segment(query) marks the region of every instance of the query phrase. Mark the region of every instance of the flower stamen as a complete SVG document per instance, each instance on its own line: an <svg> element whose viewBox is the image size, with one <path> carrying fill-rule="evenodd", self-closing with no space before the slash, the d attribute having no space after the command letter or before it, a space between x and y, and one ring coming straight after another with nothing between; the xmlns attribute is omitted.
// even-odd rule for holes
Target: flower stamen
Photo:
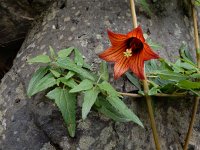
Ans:
<svg viewBox="0 0 200 150"><path fill-rule="evenodd" d="M132 56L132 50L130 49L126 49L126 52L123 52L124 56L127 57L127 58Z"/></svg>

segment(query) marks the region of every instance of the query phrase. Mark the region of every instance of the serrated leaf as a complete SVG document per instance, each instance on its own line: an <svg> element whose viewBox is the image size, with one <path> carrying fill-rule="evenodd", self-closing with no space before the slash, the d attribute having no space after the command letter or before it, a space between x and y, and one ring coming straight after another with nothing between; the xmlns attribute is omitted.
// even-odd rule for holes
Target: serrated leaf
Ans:
<svg viewBox="0 0 200 150"><path fill-rule="evenodd" d="M80 83L80 84L74 87L74 88L69 91L71 93L79 92L82 91L91 89L93 86L93 82L89 81L91 80L86 79L81 82Z"/></svg>
<svg viewBox="0 0 200 150"><path fill-rule="evenodd" d="M79 66L78 66L72 61L68 58L64 58L66 59L58 59L57 63L56 61L57 66L61 67L62 68L67 69L71 71L75 72L84 78L89 79L93 81L95 81L95 80L92 74L91 74L87 71Z"/></svg>
<svg viewBox="0 0 200 150"><path fill-rule="evenodd" d="M121 101L121 99L116 96L115 97L111 96L108 96L107 99L112 106L116 109L128 119L137 124L141 126L142 127L144 127L142 123L138 117L129 109L123 101Z"/></svg>
<svg viewBox="0 0 200 150"><path fill-rule="evenodd" d="M51 73L56 77L58 77L56 78L60 77L61 74L57 71L52 69L50 69Z"/></svg>
<svg viewBox="0 0 200 150"><path fill-rule="evenodd" d="M101 91L103 91L108 92L106 93L110 96L115 96L122 97L112 86L111 84L106 81L104 81L100 84L98 84L98 88L99 87Z"/></svg>
<svg viewBox="0 0 200 150"><path fill-rule="evenodd" d="M125 73L129 81L140 90L141 88L140 82L139 82L138 78L135 77L135 75L133 75L128 72Z"/></svg>
<svg viewBox="0 0 200 150"><path fill-rule="evenodd" d="M39 55L35 57L30 59L27 61L29 64L38 63L47 63L51 62L51 61L48 55Z"/></svg>
<svg viewBox="0 0 200 150"><path fill-rule="evenodd" d="M190 90L191 89L200 89L200 82L193 82L188 80L184 80L179 82L178 81L177 86L179 86L181 88Z"/></svg>
<svg viewBox="0 0 200 150"><path fill-rule="evenodd" d="M123 115L119 113L119 111L114 108L106 99L98 98L97 99L95 103L95 107L94 108L101 113L110 118L116 121L121 122L126 122L131 120L128 119Z"/></svg>
<svg viewBox="0 0 200 150"><path fill-rule="evenodd" d="M31 97L35 87L35 84L39 82L46 73L47 73L48 69L47 67L42 67L38 69L33 75L29 83L27 90L27 94L30 98Z"/></svg>
<svg viewBox="0 0 200 150"><path fill-rule="evenodd" d="M28 88L28 96L30 97L35 94L46 89L55 85L56 83L56 81L51 73L50 73L46 75L41 78L37 78L37 80L35 80L35 77L33 77L35 81L33 84L31 80L30 83L31 81L31 86L30 84L28 84L32 87Z"/></svg>
<svg viewBox="0 0 200 150"><path fill-rule="evenodd" d="M109 77L108 69L107 65L105 61L103 61L102 63L101 61L100 70L100 75L103 80L108 81Z"/></svg>
<svg viewBox="0 0 200 150"><path fill-rule="evenodd" d="M68 74L63 77L67 80L73 76L75 75L75 73L71 71L70 71L67 73Z"/></svg>
<svg viewBox="0 0 200 150"><path fill-rule="evenodd" d="M180 63L180 65L181 67L186 69L188 70L195 69L193 70L198 70L197 67L196 67L191 64L186 62L184 62Z"/></svg>
<svg viewBox="0 0 200 150"><path fill-rule="evenodd" d="M85 91L83 104L82 107L82 117L84 120L87 116L91 108L95 102L100 91L96 88L92 88L94 89L91 89L87 91Z"/></svg>
<svg viewBox="0 0 200 150"><path fill-rule="evenodd" d="M184 74L177 73L170 71L163 71L159 73L157 73L161 79L173 81L179 81L187 79L189 77L182 75Z"/></svg>
<svg viewBox="0 0 200 150"><path fill-rule="evenodd" d="M74 49L74 47L69 47L69 48L61 50L58 52L58 57L63 58L65 58L69 56Z"/></svg>
<svg viewBox="0 0 200 150"><path fill-rule="evenodd" d="M82 55L79 51L79 50L75 48L74 51L75 54L74 61L78 66L82 67L84 63L84 60Z"/></svg>
<svg viewBox="0 0 200 150"><path fill-rule="evenodd" d="M46 96L51 99L54 99L57 106L61 112L64 120L67 126L68 131L71 137L73 137L75 136L76 122L76 95L74 94L70 94L67 89L63 89L59 87L58 87L48 93Z"/></svg>
<svg viewBox="0 0 200 150"><path fill-rule="evenodd" d="M76 87L78 84L72 79L66 79L63 77L60 78L59 79L58 77L57 82L60 82L69 87L72 88Z"/></svg>

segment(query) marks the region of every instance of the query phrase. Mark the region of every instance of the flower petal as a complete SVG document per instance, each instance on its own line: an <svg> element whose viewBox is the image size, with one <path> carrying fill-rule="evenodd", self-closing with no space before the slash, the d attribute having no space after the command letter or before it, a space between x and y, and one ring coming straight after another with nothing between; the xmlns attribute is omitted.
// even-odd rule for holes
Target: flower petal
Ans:
<svg viewBox="0 0 200 150"><path fill-rule="evenodd" d="M147 43L143 43L143 49L141 53L142 53L141 56L142 56L144 61L152 59L156 59L159 58L159 55L155 53Z"/></svg>
<svg viewBox="0 0 200 150"><path fill-rule="evenodd" d="M138 26L138 27L132 30L131 32L127 33L128 38L135 37L139 39L140 40L142 41L140 42L145 42L145 40L143 36L143 32L142 31L141 26Z"/></svg>
<svg viewBox="0 0 200 150"><path fill-rule="evenodd" d="M114 45L112 46L118 45L124 42L125 42L126 38L127 40L127 35L123 34L115 33L109 30L107 30L108 35L112 45Z"/></svg>
<svg viewBox="0 0 200 150"><path fill-rule="evenodd" d="M104 61L109 61L114 62L118 60L122 57L124 57L123 52L124 52L126 48L126 44L123 44L119 46L112 46L100 54L99 55L100 58L106 60Z"/></svg>
<svg viewBox="0 0 200 150"><path fill-rule="evenodd" d="M129 69L129 60L131 60L126 57L122 57L120 60L115 63L114 70L114 79L116 80L117 79Z"/></svg>
<svg viewBox="0 0 200 150"><path fill-rule="evenodd" d="M135 56L131 57L129 64L129 66L132 71L138 78L143 80L144 78L144 62L140 55L141 54L136 54L138 55L133 55Z"/></svg>

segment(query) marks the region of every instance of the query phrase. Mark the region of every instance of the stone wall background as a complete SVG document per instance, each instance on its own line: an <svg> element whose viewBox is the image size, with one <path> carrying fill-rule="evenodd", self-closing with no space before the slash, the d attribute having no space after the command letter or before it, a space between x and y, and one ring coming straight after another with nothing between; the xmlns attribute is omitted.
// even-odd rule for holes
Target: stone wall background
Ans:
<svg viewBox="0 0 200 150"><path fill-rule="evenodd" d="M58 2L54 2L42 16L35 21L23 44L14 61L14 65L1 81L0 90L0 149L5 150L36 150L40 149L45 150L59 150L78 149L82 150L93 149L110 149L151 150L155 149L147 112L145 101L142 99L135 100L127 98L125 100L131 109L138 115L145 125L143 129L132 123L120 123L114 122L95 112L89 115L88 119L83 122L78 114L76 137L72 139L68 135L61 116L57 108L49 101L45 97L45 93L38 94L30 99L26 95L26 89L32 74L39 67L26 64L27 59L43 53L48 53L49 45L58 50L64 48L71 46L79 48L85 56L88 62L92 64L94 71L97 69L101 60L97 57L97 53L101 52L109 46L109 41L106 32L108 28L116 32L125 33L132 29L131 15L129 5L129 1L104 0L100 1L96 0L69 0L61 7ZM188 12L183 9L183 4L181 0L160 0L151 4L153 15L150 19L141 9L137 9L138 21L143 28L144 32L148 33L152 40L162 45L164 48L158 51L161 56L170 60L175 60L182 42L186 42L192 51L193 49L193 30L191 18L187 16ZM182 99L165 99L161 98L156 100L155 115L157 124L163 150L176 150L181 149L188 127L192 106L192 101L190 98ZM190 149L200 150L200 112L198 111L197 119L194 127L193 134L190 144ZM124 77L114 82L112 77L111 81L117 90L128 91L132 90L128 81ZM109 68L112 69L112 64Z"/></svg>

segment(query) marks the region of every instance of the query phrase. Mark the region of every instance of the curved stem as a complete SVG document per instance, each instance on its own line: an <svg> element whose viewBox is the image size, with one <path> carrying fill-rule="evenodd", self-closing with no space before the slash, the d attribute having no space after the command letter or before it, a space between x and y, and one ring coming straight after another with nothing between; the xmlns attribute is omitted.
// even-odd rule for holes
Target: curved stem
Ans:
<svg viewBox="0 0 200 150"><path fill-rule="evenodd" d="M155 140L155 145L157 150L160 150L160 147L159 140L157 132L156 125L153 112L151 101L152 101L150 96L148 94L149 89L148 84L146 77L145 78L143 81L144 91L146 99L148 110L149 115L150 119L151 127L153 132L154 142ZM137 26L137 20L135 8L134 0L130 0L131 10L133 23L133 27L136 28Z"/></svg>
<svg viewBox="0 0 200 150"><path fill-rule="evenodd" d="M196 51L197 65L199 69L200 67L200 46L198 32L197 18L196 11L194 7L194 4L192 7L193 22L194 24L194 29L195 45ZM192 134L192 130L194 125L195 120L197 111L198 110L198 106L200 98L200 97L196 97L195 100L194 106L193 109L192 116L189 127L185 141L184 148L184 150L187 150L190 139ZM192 0L191 1L192 3Z"/></svg>
<svg viewBox="0 0 200 150"><path fill-rule="evenodd" d="M185 141L184 150L187 150L189 143L190 138L191 138L193 126L194 126L195 119L197 110L198 110L199 98L200 97L196 97L195 100L194 106L193 109L192 116L189 127L187 135Z"/></svg>

